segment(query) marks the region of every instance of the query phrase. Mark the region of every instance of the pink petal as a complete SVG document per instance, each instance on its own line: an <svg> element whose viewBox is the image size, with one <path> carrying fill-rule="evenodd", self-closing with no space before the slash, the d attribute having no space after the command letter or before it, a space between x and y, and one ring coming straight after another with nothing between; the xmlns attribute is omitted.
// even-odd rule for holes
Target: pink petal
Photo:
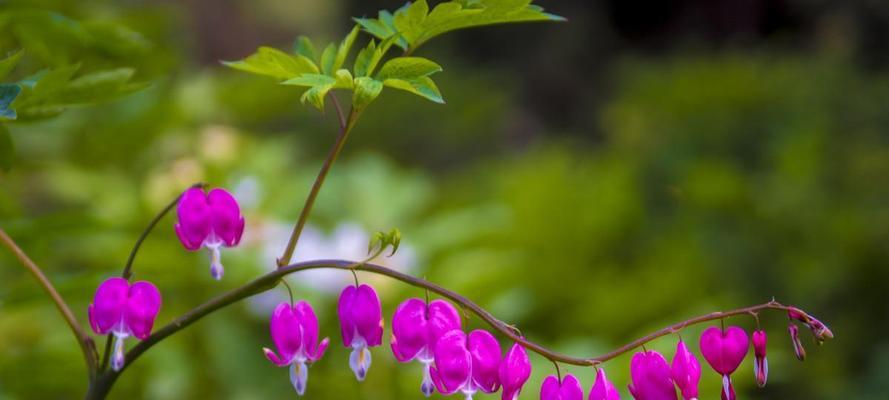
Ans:
<svg viewBox="0 0 889 400"><path fill-rule="evenodd" d="M123 318L124 323L133 335L139 339L145 339L151 332L156 317L161 307L161 295L157 287L149 282L144 281L140 281L133 284L129 289L129 296Z"/></svg>
<svg viewBox="0 0 889 400"><path fill-rule="evenodd" d="M302 334L300 324L290 304L285 302L278 305L273 312L270 323L271 336L280 356L280 360L288 365L302 345Z"/></svg>
<svg viewBox="0 0 889 400"><path fill-rule="evenodd" d="M452 330L441 337L434 350L435 368L432 370L433 374L433 380L440 391L444 394L450 394L462 388L470 380L472 369L472 356L466 347L467 337L461 330Z"/></svg>
<svg viewBox="0 0 889 400"><path fill-rule="evenodd" d="M325 353L329 345L329 338L324 338L316 347L313 352L307 354L308 359L313 362L317 361L321 359Z"/></svg>
<svg viewBox="0 0 889 400"><path fill-rule="evenodd" d="M379 298L375 290L369 285L363 284L358 288L352 310L352 317L358 332L367 342L367 346L377 346L381 344L382 340L383 329L382 310Z"/></svg>
<svg viewBox="0 0 889 400"><path fill-rule="evenodd" d="M129 284L127 280L119 277L113 277L104 281L97 289L93 301L88 310L91 325L96 333L102 335L106 334L116 327L122 320L126 305L129 288Z"/></svg>
<svg viewBox="0 0 889 400"><path fill-rule="evenodd" d="M556 376L550 376L545 379L542 385L540 399L543 400L583 400L584 393L580 383L574 375L567 374L560 384Z"/></svg>
<svg viewBox="0 0 889 400"><path fill-rule="evenodd" d="M631 361L631 376L632 384L628 387L636 400L677 400L676 391L671 376L670 367L662 355L655 351L643 351L635 354Z"/></svg>
<svg viewBox="0 0 889 400"><path fill-rule="evenodd" d="M351 311L357 291L355 286L349 285L343 289L339 297L337 311L340 323L344 347L350 347L353 340L353 335L356 330Z"/></svg>
<svg viewBox="0 0 889 400"><path fill-rule="evenodd" d="M180 200L177 208L178 222L175 226L175 230L182 243L187 249L192 250L198 249L210 233L211 227L211 209L207 202L206 196L201 188L191 188L185 192Z"/></svg>
<svg viewBox="0 0 889 400"><path fill-rule="evenodd" d="M604 369L598 369L596 379L594 384L588 397L588 400L619 400L620 396L614 385L607 379Z"/></svg>
<svg viewBox="0 0 889 400"><path fill-rule="evenodd" d="M392 318L392 333L391 346L396 359L401 362L407 362L413 360L422 349L426 348L427 338L426 303L422 300L417 298L411 298L401 303L396 310Z"/></svg>
<svg viewBox="0 0 889 400"><path fill-rule="evenodd" d="M302 343L307 354L315 354L316 352L319 333L318 319L313 309L309 303L305 301L299 301L293 308L293 312L300 326L302 335Z"/></svg>
<svg viewBox="0 0 889 400"><path fill-rule="evenodd" d="M698 398L698 388L701 372L701 368L699 363L692 353L688 349L684 342L681 339L677 345L677 350L672 362L671 375L675 383L679 388L684 399L688 400Z"/></svg>
<svg viewBox="0 0 889 400"><path fill-rule="evenodd" d="M496 391L500 388L499 371L502 351L496 338L488 332L484 330L475 330L470 333L468 337L467 348L472 356L472 379L477 387L488 394Z"/></svg>
<svg viewBox="0 0 889 400"><path fill-rule="evenodd" d="M207 201L211 210L213 232L229 247L236 245L240 240L244 224L238 203L232 195L226 190L219 188L215 188L209 192Z"/></svg>
<svg viewBox="0 0 889 400"><path fill-rule="evenodd" d="M460 315L454 306L448 302L443 300L434 300L429 303L428 310L428 322L429 324L427 340L428 345L433 348L441 336L450 331L456 329L461 329L461 322Z"/></svg>
<svg viewBox="0 0 889 400"><path fill-rule="evenodd" d="M746 356L750 345L748 337L744 330L735 326L730 326L724 331L717 327L710 327L703 332L700 341L700 345L701 353L714 370L723 375L729 375L735 371Z"/></svg>
<svg viewBox="0 0 889 400"><path fill-rule="evenodd" d="M529 378L531 373L531 365L526 350L516 342L509 350L500 366L499 373L499 378L503 388L502 396L502 400L515 400L521 392L523 386Z"/></svg>
<svg viewBox="0 0 889 400"><path fill-rule="evenodd" d="M280 357L270 349L266 348L263 348L264 354L268 360L280 367L288 366L288 362Z"/></svg>

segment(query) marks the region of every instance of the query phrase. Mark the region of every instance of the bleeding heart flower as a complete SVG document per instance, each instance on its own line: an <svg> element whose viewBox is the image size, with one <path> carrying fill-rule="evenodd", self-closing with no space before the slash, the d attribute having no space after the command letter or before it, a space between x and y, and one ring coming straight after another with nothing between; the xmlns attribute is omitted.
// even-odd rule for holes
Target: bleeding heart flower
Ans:
<svg viewBox="0 0 889 400"><path fill-rule="evenodd" d="M369 347L379 346L382 342L383 326L382 311L380 301L375 290L370 285L362 285L357 287L349 285L342 291L338 304L338 315L340 320L344 346L353 348L350 358L350 366L359 381L363 381L370 367L372 359Z"/></svg>
<svg viewBox="0 0 889 400"><path fill-rule="evenodd" d="M552 375L548 376L543 382L540 395L540 400L583 400L583 389L577 378L571 374L567 374L560 383L558 376Z"/></svg>
<svg viewBox="0 0 889 400"><path fill-rule="evenodd" d="M528 356L524 348L516 342L507 353L503 361L500 365L499 378L503 388L502 395L502 400L516 400L521 392L523 386L529 379L532 369Z"/></svg>
<svg viewBox="0 0 889 400"><path fill-rule="evenodd" d="M671 375L674 382L679 388L683 398L686 400L693 400L698 398L698 386L701 374L701 367L694 355L689 350L681 339L677 345L677 350L672 362Z"/></svg>
<svg viewBox="0 0 889 400"><path fill-rule="evenodd" d="M788 311L788 316L791 320L795 320L802 323L811 330L816 340L821 343L828 339L832 339L834 335L830 329L823 323L817 319L809 315L794 307L790 307Z"/></svg>
<svg viewBox="0 0 889 400"><path fill-rule="evenodd" d="M311 306L306 301L301 301L294 305L287 303L281 303L275 309L272 315L270 323L271 336L277 350L277 354L269 348L263 348L265 356L272 362L280 367L290 366L290 379L297 393L302 396L305 392L308 375L308 368L307 363L313 363L322 357L329 343L329 339L326 338L318 342L319 331L317 318Z"/></svg>
<svg viewBox="0 0 889 400"><path fill-rule="evenodd" d="M183 246L190 251L195 251L205 246L210 252L211 262L211 274L216 281L222 278L224 269L220 261L220 246L233 247L239 243L244 229L244 219L240 212L239 204L230 193L223 189L216 188L205 194L203 188L190 188L182 195L177 208L178 219L175 230Z"/></svg>
<svg viewBox="0 0 889 400"><path fill-rule="evenodd" d="M460 330L452 330L441 337L435 347L434 356L435 363L430 372L433 381L438 391L446 395L452 394L458 391L462 392L468 400L479 390L486 393L496 392L500 387L499 372L501 360L501 349L497 340L489 332L482 330L472 331L468 336Z"/></svg>
<svg viewBox="0 0 889 400"><path fill-rule="evenodd" d="M588 400L620 400L620 396L619 393L615 387L607 378L604 369L598 368L595 382L591 389Z"/></svg>
<svg viewBox="0 0 889 400"><path fill-rule="evenodd" d="M636 353L631 360L631 373L632 383L629 387L630 392L636 400L677 400L676 391L671 376L671 370L664 357L659 353L652 350Z"/></svg>
<svg viewBox="0 0 889 400"><path fill-rule="evenodd" d="M752 338L755 356L754 369L755 379L759 387L764 387L766 384L768 376L768 362L766 357L767 337L766 332L762 330L753 331Z"/></svg>
<svg viewBox="0 0 889 400"><path fill-rule="evenodd" d="M723 376L723 390L722 395L724 399L733 399L734 391L730 376L739 366L748 353L750 344L746 331L733 325L723 330L717 327L710 327L703 332L700 341L701 353L713 369Z"/></svg>
<svg viewBox="0 0 889 400"><path fill-rule="evenodd" d="M136 282L131 285L125 278L114 277L106 280L99 286L95 294L93 302L88 308L88 316L90 324L95 333L102 335L110 333L114 335L114 351L111 360L111 367L116 371L120 371L124 365L124 339L130 336L134 336L140 340L147 338L151 331L153 324L161 306L161 295L157 288L149 282L143 281Z"/></svg>
<svg viewBox="0 0 889 400"><path fill-rule="evenodd" d="M428 398L433 392L435 387L431 379L430 370L431 365L434 361L434 353L437 342L447 332L461 328L461 320L458 312L451 304L443 300L433 300L427 305L425 301L417 298L412 298L401 303L395 312L392 319L392 326L391 347L395 357L400 362L409 362L417 359L424 367L424 373L421 390Z"/></svg>

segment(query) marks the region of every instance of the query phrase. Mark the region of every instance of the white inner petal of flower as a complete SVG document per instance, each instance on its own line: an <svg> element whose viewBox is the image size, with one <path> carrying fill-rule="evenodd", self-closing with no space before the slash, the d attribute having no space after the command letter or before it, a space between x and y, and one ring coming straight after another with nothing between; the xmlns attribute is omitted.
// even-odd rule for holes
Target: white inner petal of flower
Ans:
<svg viewBox="0 0 889 400"><path fill-rule="evenodd" d="M298 362L291 363L290 370L290 377L292 384L296 391L298 395L302 396L305 392L307 383L308 375L308 369L307 365L303 362Z"/></svg>

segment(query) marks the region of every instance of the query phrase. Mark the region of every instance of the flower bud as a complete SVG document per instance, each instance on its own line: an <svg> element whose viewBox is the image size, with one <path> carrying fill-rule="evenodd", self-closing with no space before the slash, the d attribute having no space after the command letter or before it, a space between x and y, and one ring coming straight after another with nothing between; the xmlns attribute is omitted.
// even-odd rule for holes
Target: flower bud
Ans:
<svg viewBox="0 0 889 400"><path fill-rule="evenodd" d="M755 357L754 368L754 373L757 384L760 387L764 387L766 384L768 376L768 362L766 356L767 334L762 330L758 330L753 332L752 339Z"/></svg>

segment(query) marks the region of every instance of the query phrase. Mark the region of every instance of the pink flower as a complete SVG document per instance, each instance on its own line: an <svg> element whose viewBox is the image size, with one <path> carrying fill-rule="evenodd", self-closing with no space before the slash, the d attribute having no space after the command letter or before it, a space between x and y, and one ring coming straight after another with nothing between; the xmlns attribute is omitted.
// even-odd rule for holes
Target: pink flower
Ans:
<svg viewBox="0 0 889 400"><path fill-rule="evenodd" d="M560 383L558 376L551 375L546 378L542 385L540 395L540 400L583 400L583 389L577 378L568 373Z"/></svg>
<svg viewBox="0 0 889 400"><path fill-rule="evenodd" d="M359 381L363 381L371 364L371 354L368 348L380 345L382 341L383 327L382 311L380 301L375 290L370 285L362 285L357 287L350 285L342 291L338 304L338 315L340 320L344 346L353 348L350 357L350 366Z"/></svg>
<svg viewBox="0 0 889 400"><path fill-rule="evenodd" d="M620 396L619 393L615 387L607 378L604 369L598 368L596 379L588 397L588 400L620 400Z"/></svg>
<svg viewBox="0 0 889 400"><path fill-rule="evenodd" d="M424 375L421 387L422 392L428 397L435 390L430 373L430 368L434 360L434 353L437 342L448 331L461 328L461 321L458 311L449 303L442 300L434 300L427 305L423 300L416 298L411 298L399 305L392 318L392 325L391 348L398 362L409 362L416 359L424 365Z"/></svg>
<svg viewBox="0 0 889 400"><path fill-rule="evenodd" d="M88 309L88 315L90 324L95 333L102 335L110 333L114 335L114 352L111 361L112 368L117 372L124 367L124 339L130 336L143 340L149 336L155 320L161 306L161 295L157 288L151 283L144 281L140 281L130 285L127 280L119 277L114 277L106 280L99 286L95 294L93 302Z"/></svg>
<svg viewBox="0 0 889 400"><path fill-rule="evenodd" d="M477 391L488 393L496 392L500 387L499 373L501 360L501 349L499 343L489 332L482 330L472 331L468 336L460 330L452 330L443 335L436 345L434 353L435 364L430 371L432 379L437 389L443 394L448 395L460 391L470 400Z"/></svg>
<svg viewBox="0 0 889 400"><path fill-rule="evenodd" d="M788 316L791 320L795 320L800 322L810 329L818 342L821 343L828 339L832 339L834 336L831 330L822 322L794 307L790 307L788 311Z"/></svg>
<svg viewBox="0 0 889 400"><path fill-rule="evenodd" d="M499 378L503 388L502 395L502 400L516 400L521 392L523 385L526 383L530 376L532 368L527 354L524 348L516 342L507 353L503 361L500 365Z"/></svg>
<svg viewBox="0 0 889 400"><path fill-rule="evenodd" d="M677 346L677 350L672 362L671 375L674 382L679 388L683 398L687 400L697 399L698 395L698 386L701 374L701 367L694 354L690 352L684 342L680 340Z"/></svg>
<svg viewBox="0 0 889 400"><path fill-rule="evenodd" d="M766 357L767 337L766 332L762 330L753 331L752 338L755 356L754 369L755 379L759 387L764 387L766 384L768 376L768 362Z"/></svg>
<svg viewBox="0 0 889 400"><path fill-rule="evenodd" d="M717 327L710 327L703 332L700 341L701 353L713 369L723 376L723 388L722 395L723 399L734 399L734 391L730 376L738 367L748 353L750 344L746 332L740 328L733 325L724 330Z"/></svg>
<svg viewBox="0 0 889 400"><path fill-rule="evenodd" d="M223 189L216 188L205 194L203 188L190 188L182 195L177 208L178 219L175 230L184 247L191 251L195 251L205 246L211 253L211 275L217 280L221 279L224 271L220 258L219 248L223 246L228 247L236 246L240 241L244 227L244 220L237 202L231 194Z"/></svg>
<svg viewBox="0 0 889 400"><path fill-rule="evenodd" d="M663 356L659 353L652 350L636 353L631 360L631 375L632 383L629 387L630 392L636 400L677 400L676 391L672 380L670 367Z"/></svg>
<svg viewBox="0 0 889 400"><path fill-rule="evenodd" d="M308 377L307 363L315 362L322 357L330 341L326 338L318 342L319 331L317 318L311 306L306 301L301 301L294 305L282 303L275 308L271 318L270 327L272 339L277 349L277 354L269 348L263 348L264 353L269 360L280 367L290 366L290 376L292 384L299 395L304 394Z"/></svg>

